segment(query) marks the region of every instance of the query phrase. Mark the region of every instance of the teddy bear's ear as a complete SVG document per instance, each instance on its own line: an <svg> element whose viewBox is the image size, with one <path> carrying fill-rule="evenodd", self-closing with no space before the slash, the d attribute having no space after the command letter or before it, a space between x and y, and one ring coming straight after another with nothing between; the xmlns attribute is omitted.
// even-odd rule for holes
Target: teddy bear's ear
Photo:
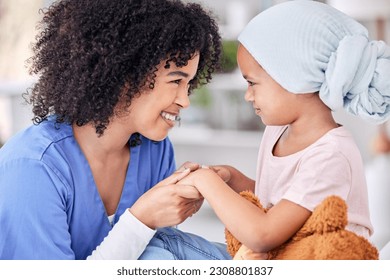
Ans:
<svg viewBox="0 0 390 280"><path fill-rule="evenodd" d="M344 229L347 224L347 206L344 200L337 196L333 195L323 200L323 202L315 208L312 214L303 226L298 232L294 238L296 240L315 233L322 234L326 232L332 232Z"/></svg>
<svg viewBox="0 0 390 280"><path fill-rule="evenodd" d="M231 255L229 256L234 257L236 253L239 249L241 247L242 243L237 239L225 228L224 234L225 232L225 237L227 248L227 252Z"/></svg>
<svg viewBox="0 0 390 280"><path fill-rule="evenodd" d="M233 257L241 246L242 245L240 241L238 240L225 228L225 237L227 246L227 250L229 254ZM263 208L258 198L253 192L249 191L243 191L239 193L241 194L240 195L254 204L261 209L263 209Z"/></svg>

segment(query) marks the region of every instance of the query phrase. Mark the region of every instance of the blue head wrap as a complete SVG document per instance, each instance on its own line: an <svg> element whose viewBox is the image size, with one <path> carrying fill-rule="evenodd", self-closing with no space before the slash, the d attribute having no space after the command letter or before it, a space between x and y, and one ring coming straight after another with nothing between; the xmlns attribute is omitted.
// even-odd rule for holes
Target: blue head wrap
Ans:
<svg viewBox="0 0 390 280"><path fill-rule="evenodd" d="M368 37L368 33L365 27L346 15L328 5L316 1L296 0L276 5L264 11L251 20L239 36L238 40L273 79L290 92L298 94L302 93L319 92L320 98L330 109L335 110L342 108L353 114L375 123L385 122L390 116L390 47L382 41L371 41Z"/></svg>

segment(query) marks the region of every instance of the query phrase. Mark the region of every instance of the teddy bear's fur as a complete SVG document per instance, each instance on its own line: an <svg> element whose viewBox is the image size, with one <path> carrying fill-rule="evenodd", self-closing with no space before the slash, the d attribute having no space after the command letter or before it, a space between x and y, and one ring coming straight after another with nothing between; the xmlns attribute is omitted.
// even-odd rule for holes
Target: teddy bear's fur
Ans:
<svg viewBox="0 0 390 280"><path fill-rule="evenodd" d="M269 259L282 260L280 259L301 260L377 260L379 257L378 250L366 239L352 232L345 229L347 222L347 207L345 202L340 197L334 196L328 196L319 206L315 208L312 214L299 231L291 238L283 244L268 253ZM225 228L225 235L229 254L233 257L242 244ZM245 191L240 193L244 197L266 212L267 210L263 208L259 200L252 192Z"/></svg>

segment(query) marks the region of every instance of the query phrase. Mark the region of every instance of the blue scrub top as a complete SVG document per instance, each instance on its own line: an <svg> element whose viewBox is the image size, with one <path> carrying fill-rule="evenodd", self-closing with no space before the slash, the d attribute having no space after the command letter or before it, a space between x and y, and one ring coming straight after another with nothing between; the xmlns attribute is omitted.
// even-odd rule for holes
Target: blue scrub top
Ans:
<svg viewBox="0 0 390 280"><path fill-rule="evenodd" d="M34 125L17 134L0 149L0 259L85 259L102 241L112 228L110 224L102 201L96 187L91 170L87 161L74 137L72 127L66 124L55 125L53 120L47 120L38 125ZM155 142L141 136L142 144L138 146L130 148L131 155L124 186L114 222L118 221L120 215L128 208L144 193L160 181L173 173L176 169L172 144L168 138L160 142Z"/></svg>

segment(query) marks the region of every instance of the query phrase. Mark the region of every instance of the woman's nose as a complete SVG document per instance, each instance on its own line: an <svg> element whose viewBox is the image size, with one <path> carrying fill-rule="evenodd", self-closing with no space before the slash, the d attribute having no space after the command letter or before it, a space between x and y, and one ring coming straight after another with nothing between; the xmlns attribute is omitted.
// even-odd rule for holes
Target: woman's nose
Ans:
<svg viewBox="0 0 390 280"><path fill-rule="evenodd" d="M180 90L180 92L177 96L175 103L179 105L180 107L185 108L189 107L190 103L190 101L188 93L188 89L182 89L184 90Z"/></svg>

